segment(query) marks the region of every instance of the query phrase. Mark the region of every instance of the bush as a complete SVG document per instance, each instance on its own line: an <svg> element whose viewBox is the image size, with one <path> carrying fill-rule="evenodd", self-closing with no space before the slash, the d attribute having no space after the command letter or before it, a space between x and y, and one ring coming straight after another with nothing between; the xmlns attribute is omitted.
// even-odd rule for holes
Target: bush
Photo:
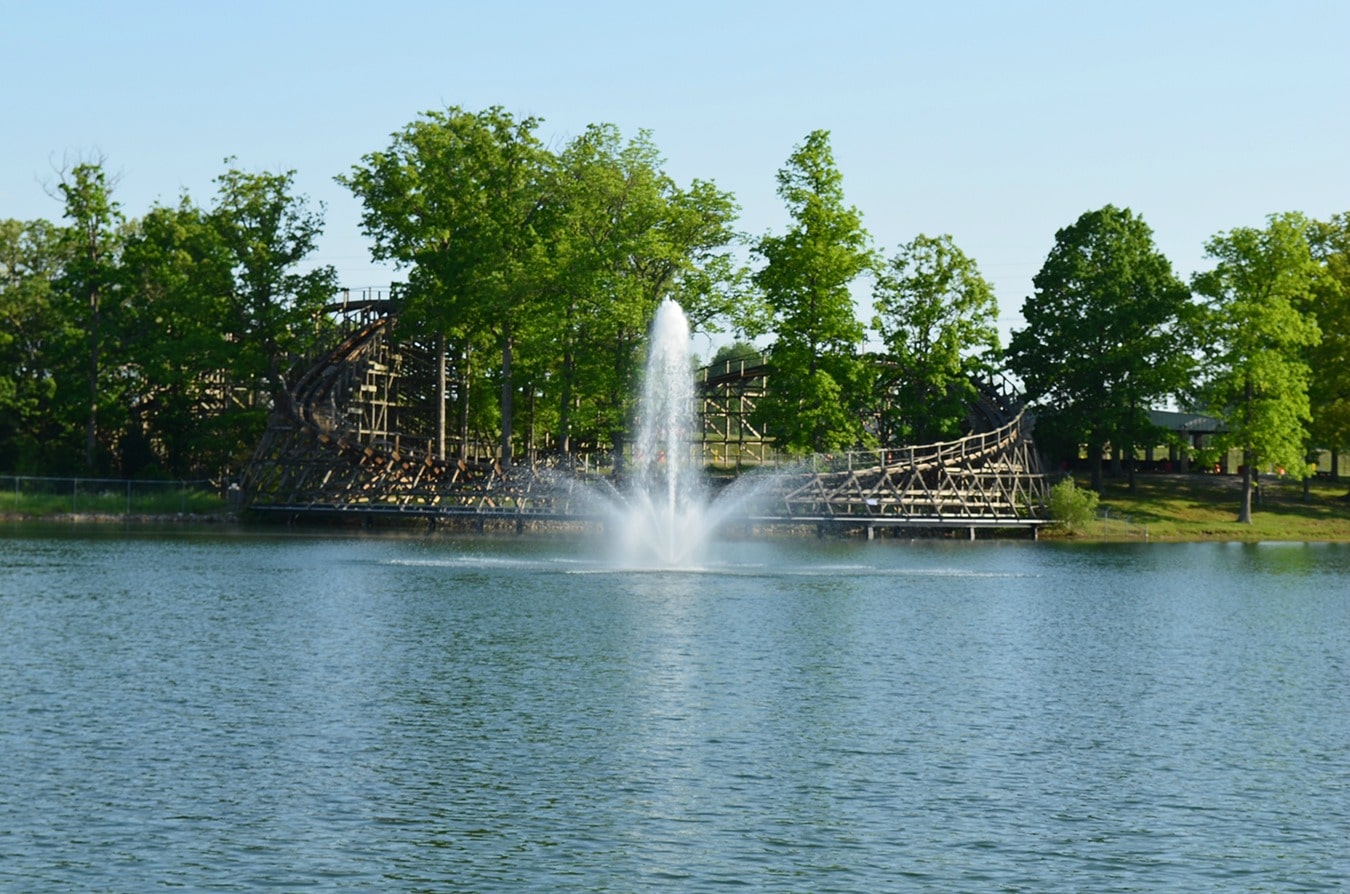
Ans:
<svg viewBox="0 0 1350 894"><path fill-rule="evenodd" d="M1052 518L1067 531L1072 533L1083 528L1095 518L1099 496L1091 490L1078 488L1071 476L1051 487L1048 496L1048 507Z"/></svg>

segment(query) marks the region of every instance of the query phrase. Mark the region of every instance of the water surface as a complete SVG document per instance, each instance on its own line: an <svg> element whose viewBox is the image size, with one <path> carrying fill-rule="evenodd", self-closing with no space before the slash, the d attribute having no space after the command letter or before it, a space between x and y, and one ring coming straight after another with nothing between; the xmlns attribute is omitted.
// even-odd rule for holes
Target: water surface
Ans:
<svg viewBox="0 0 1350 894"><path fill-rule="evenodd" d="M30 891L256 890L535 891L721 890L730 885L765 891L1302 891L1339 889L1350 875L1350 549L1332 544L1080 546L1045 543L725 542L700 569L628 571L597 558L603 551L568 540L98 534L42 537L11 529L0 541L0 889Z"/></svg>

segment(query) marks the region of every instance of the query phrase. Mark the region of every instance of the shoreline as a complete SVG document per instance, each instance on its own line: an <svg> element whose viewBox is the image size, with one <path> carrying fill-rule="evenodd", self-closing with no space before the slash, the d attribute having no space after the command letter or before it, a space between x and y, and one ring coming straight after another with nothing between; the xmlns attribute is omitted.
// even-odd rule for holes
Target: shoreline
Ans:
<svg viewBox="0 0 1350 894"><path fill-rule="evenodd" d="M1261 478L1261 499L1254 506L1252 524L1237 523L1241 482L1238 476L1170 473L1139 473L1132 491L1125 479L1108 479L1098 506L1098 517L1083 529L1072 533L1049 523L1041 529L1038 540L1057 543L1178 542L1273 542L1350 543L1350 497L1345 480L1313 479L1306 484L1301 480ZM291 524L232 507L215 512L183 513L62 512L47 514L0 512L0 524L9 527L68 526L224 530L262 534L279 531L334 532L393 532L431 534L479 534L523 536L552 536L584 531L586 524L561 521L529 520L518 530L514 519L413 519L374 521L359 514ZM818 536L813 525L794 526L788 523L750 527L747 537L785 539ZM897 542L934 539L968 539L935 529L909 529L904 535L876 537ZM859 519L856 527L841 527L826 536L841 539L865 539L866 519ZM992 528L979 540L1026 540L1025 531Z"/></svg>

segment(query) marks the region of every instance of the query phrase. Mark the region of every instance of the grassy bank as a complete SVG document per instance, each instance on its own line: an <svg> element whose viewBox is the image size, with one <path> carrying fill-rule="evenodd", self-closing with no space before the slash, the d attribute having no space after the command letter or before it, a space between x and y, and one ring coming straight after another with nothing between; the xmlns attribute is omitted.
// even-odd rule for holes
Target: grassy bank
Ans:
<svg viewBox="0 0 1350 894"><path fill-rule="evenodd" d="M1241 499L1241 479L1236 476L1194 475L1137 475L1133 492L1125 480L1109 480L1099 506L1099 518L1074 535L1073 539L1148 540L1337 541L1350 542L1350 500L1345 499L1350 482L1312 479L1305 499L1303 481L1261 478L1260 502L1253 505L1253 522L1247 526L1236 521ZM1047 531L1046 536L1066 536L1054 531Z"/></svg>
<svg viewBox="0 0 1350 894"><path fill-rule="evenodd" d="M1241 481L1237 476L1140 474L1132 491L1125 480L1109 479L1095 520L1071 535L1050 526L1041 535L1047 539L1162 541L1350 541L1350 482L1313 479L1306 498L1301 480L1261 479L1261 501L1254 506L1252 525L1236 523L1241 496ZM124 483L96 488L81 482L77 489L64 482L60 487L0 489L0 520L11 522L30 520L221 522L235 520L234 507L210 491L165 483L161 486L127 488ZM1079 478L1079 487L1086 487L1087 481Z"/></svg>
<svg viewBox="0 0 1350 894"><path fill-rule="evenodd" d="M0 476L0 516L12 519L48 519L62 517L97 518L199 516L225 515L232 509L216 490L204 482L136 481L108 479L47 478L20 476Z"/></svg>

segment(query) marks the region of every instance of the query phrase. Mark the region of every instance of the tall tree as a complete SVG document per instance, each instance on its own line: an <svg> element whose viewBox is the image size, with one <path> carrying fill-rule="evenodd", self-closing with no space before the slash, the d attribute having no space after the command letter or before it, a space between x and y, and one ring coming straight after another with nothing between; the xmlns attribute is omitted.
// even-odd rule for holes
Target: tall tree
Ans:
<svg viewBox="0 0 1350 894"><path fill-rule="evenodd" d="M631 415L645 333L659 303L669 296L680 302L695 328L712 332L736 315L746 272L731 258L737 208L732 197L710 182L697 180L683 189L662 171L663 160L645 131L626 143L611 124L598 124L567 145L559 159L559 185L553 193L561 211L551 241L551 265L559 274L551 279L561 300L551 338L561 336L568 353L563 357L564 408L571 405L574 384L585 391L586 428L607 434L620 456L624 429ZM572 412L564 409L565 429L571 429Z"/></svg>
<svg viewBox="0 0 1350 894"><path fill-rule="evenodd" d="M110 290L115 279L120 226L123 220L118 203L113 200L111 183L101 162L79 163L63 175L57 188L64 201L64 216L69 222L65 230L66 264L60 286L72 305L81 309L79 316L86 340L85 355L86 408L85 421L85 470L93 471L100 462L99 450L100 432L99 425L100 397L103 393L108 366L105 362L107 315Z"/></svg>
<svg viewBox="0 0 1350 894"><path fill-rule="evenodd" d="M640 338L661 294L674 283L670 264L679 263L666 252L658 236L669 219L669 197L674 185L661 169L662 159L645 131L626 143L615 126L604 124L590 126L560 152L551 194L557 223L548 240L548 288L554 310L547 328L537 334L562 350L556 359L559 447L569 451L573 434L578 431L595 440L610 439L621 456ZM548 351L547 345L536 341L535 352Z"/></svg>
<svg viewBox="0 0 1350 894"><path fill-rule="evenodd" d="M900 247L879 273L873 289L875 315L872 326L885 343L889 403L882 411L883 443L925 443L959 436L969 405L977 396L976 378L989 378L1000 350L997 326L998 306L991 287L978 271L977 265L956 246L950 236L920 236Z"/></svg>
<svg viewBox="0 0 1350 894"><path fill-rule="evenodd" d="M1216 236L1206 245L1207 255L1217 263L1214 269L1195 276L1195 290L1209 300L1204 326L1209 340L1202 393L1211 412L1223 419L1228 429L1217 438L1219 446L1243 451L1242 502L1237 521L1251 523L1254 474L1258 468L1280 468L1306 475L1309 410L1308 390L1310 373L1305 357L1306 350L1321 338L1315 317L1305 311L1321 271L1309 248L1307 221L1298 213L1271 216L1265 229L1240 228Z"/></svg>
<svg viewBox="0 0 1350 894"><path fill-rule="evenodd" d="M130 471L163 471L180 478L214 476L239 461L261 433L249 401L236 400L241 390L253 396L267 387L258 377L259 361L245 358L254 348L244 341L244 330L229 324L235 314L235 260L210 215L184 195L177 206L155 206L131 227L123 254L124 329L121 336L136 378L136 389L129 395L132 426L122 464Z"/></svg>
<svg viewBox="0 0 1350 894"><path fill-rule="evenodd" d="M1313 446L1332 451L1332 470L1339 476L1339 455L1350 448L1350 213L1341 213L1324 222L1311 222L1310 243L1315 259L1323 265L1326 274L1318 279L1312 297L1311 311L1317 319L1322 337L1320 343L1308 349L1307 360L1311 374L1309 393L1312 420L1310 428Z"/></svg>
<svg viewBox="0 0 1350 894"><path fill-rule="evenodd" d="M856 316L851 286L873 264L870 240L856 208L845 204L841 175L834 162L827 131L817 130L795 149L777 176L778 191L795 223L784 235L765 235L753 250L766 264L753 276L769 307L776 338L771 349L770 393L760 402L757 419L774 433L779 445L790 452L825 451L853 446L865 441L864 408L870 393L867 368L859 357L865 329Z"/></svg>
<svg viewBox="0 0 1350 894"><path fill-rule="evenodd" d="M411 267L409 316L465 346L489 332L499 349L501 453L503 463L511 463L515 349L521 330L540 291L533 277L546 206L544 193L551 156L534 133L541 121L530 116L519 121L499 106L475 114L453 106L443 112L432 111L395 134L388 150L367 154L349 175L337 178L364 202L363 229L374 241L374 256Z"/></svg>
<svg viewBox="0 0 1350 894"><path fill-rule="evenodd" d="M1057 232L1055 245L1034 280L1035 294L1025 300L1022 310L1027 326L1012 333L1008 356L1010 368L1021 378L1029 398L1043 406L1041 415L1075 445L1086 442L1094 489L1102 489L1102 454L1107 445L1124 452L1158 436L1146 417L1149 404L1187 388L1191 377L1190 353L1186 350L1190 293L1174 275L1169 261L1155 248L1150 227L1130 210L1109 205L1084 214L1072 225Z"/></svg>
<svg viewBox="0 0 1350 894"><path fill-rule="evenodd" d="M79 339L75 321L59 310L53 286L62 268L61 231L46 221L4 220L0 222L0 468L32 473L65 470L82 451L79 445L73 445L66 434L79 419L65 417L57 400L57 380L62 370L56 365L64 346Z"/></svg>
<svg viewBox="0 0 1350 894"><path fill-rule="evenodd" d="M320 265L301 273L301 266L315 250L323 229L323 209L310 209L307 198L294 192L294 173L247 173L232 167L216 179L218 190L208 221L227 252L233 275L226 298L228 309L226 327L240 342L241 350L235 362L235 374L260 384L277 399L285 392L290 365L310 351L322 309L337 290L337 272L329 265Z"/></svg>

